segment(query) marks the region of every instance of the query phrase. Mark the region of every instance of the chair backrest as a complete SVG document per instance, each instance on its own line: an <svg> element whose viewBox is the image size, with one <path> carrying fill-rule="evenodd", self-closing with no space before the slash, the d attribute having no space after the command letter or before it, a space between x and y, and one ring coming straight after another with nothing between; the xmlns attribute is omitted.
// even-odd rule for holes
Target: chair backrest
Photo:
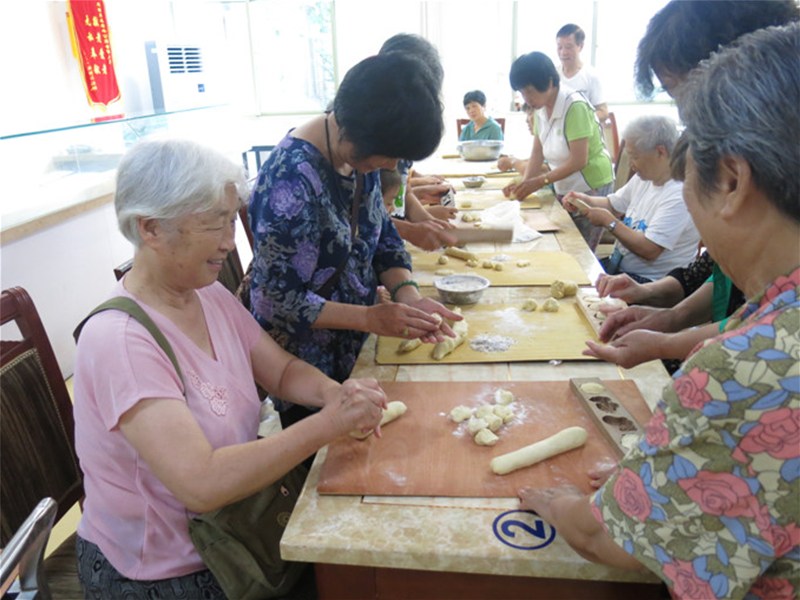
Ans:
<svg viewBox="0 0 800 600"><path fill-rule="evenodd" d="M633 168L631 167L629 155L625 147L625 140L623 139L619 148L614 165L614 172L615 176L614 183L614 191L618 190L627 183L634 173Z"/></svg>
<svg viewBox="0 0 800 600"><path fill-rule="evenodd" d="M218 279L228 290L235 294L244 276L244 273L238 251L235 247L228 255L219 274ZM129 259L113 269L114 275L118 281L133 267L133 259Z"/></svg>
<svg viewBox="0 0 800 600"><path fill-rule="evenodd" d="M462 118L457 118L457 136L460 140L462 130L470 121L470 119ZM499 124L503 133L505 133L505 127L506 119L502 117L495 117L495 121Z"/></svg>
<svg viewBox="0 0 800 600"><path fill-rule="evenodd" d="M259 170L275 147L274 145L255 145L242 153L243 166L247 174L248 178L255 178ZM252 168L250 161L251 155L253 159L255 168Z"/></svg>
<svg viewBox="0 0 800 600"><path fill-rule="evenodd" d="M603 123L603 132L604 142L613 162L616 168L617 161L616 163L620 150L620 142L617 124L614 112L609 112L607 117Z"/></svg>
<svg viewBox="0 0 800 600"><path fill-rule="evenodd" d="M0 507L0 546L6 545L42 498L52 497L57 503L56 521L84 496L82 477L74 447L74 425L71 400L50 343L32 299L23 288L16 287L3 291L0 297L0 320L3 327L0 345L0 415ZM18 332L13 332L11 323L15 324Z"/></svg>
<svg viewBox="0 0 800 600"><path fill-rule="evenodd" d="M5 593L15 580L19 580L20 598L38 598L49 599L51 595L45 577L45 571L43 567L43 557L57 511L57 504L53 498L44 498L35 507L10 540L0 555L0 595L5 598Z"/></svg>

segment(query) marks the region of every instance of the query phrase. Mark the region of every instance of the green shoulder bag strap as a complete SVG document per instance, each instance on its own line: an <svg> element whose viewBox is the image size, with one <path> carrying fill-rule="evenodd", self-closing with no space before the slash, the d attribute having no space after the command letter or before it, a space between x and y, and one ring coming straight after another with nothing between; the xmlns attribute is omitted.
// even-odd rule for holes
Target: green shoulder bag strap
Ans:
<svg viewBox="0 0 800 600"><path fill-rule="evenodd" d="M164 335L148 315L137 302L127 297L121 296L117 296L101 304L94 309L81 321L73 332L73 336L77 344L82 329L88 320L97 313L109 310L118 310L126 313L143 325L153 337L159 346L166 354L172 363L181 381L183 381L182 373L175 354L170 344Z"/></svg>

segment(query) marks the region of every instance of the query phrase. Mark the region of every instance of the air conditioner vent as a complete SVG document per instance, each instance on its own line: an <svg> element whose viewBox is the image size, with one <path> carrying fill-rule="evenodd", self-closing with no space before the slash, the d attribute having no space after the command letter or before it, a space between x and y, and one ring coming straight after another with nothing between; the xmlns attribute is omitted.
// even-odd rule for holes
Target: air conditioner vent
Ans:
<svg viewBox="0 0 800 600"><path fill-rule="evenodd" d="M201 50L199 47L170 46L166 48L169 68L169 72L174 74L187 73L203 73L203 68Z"/></svg>

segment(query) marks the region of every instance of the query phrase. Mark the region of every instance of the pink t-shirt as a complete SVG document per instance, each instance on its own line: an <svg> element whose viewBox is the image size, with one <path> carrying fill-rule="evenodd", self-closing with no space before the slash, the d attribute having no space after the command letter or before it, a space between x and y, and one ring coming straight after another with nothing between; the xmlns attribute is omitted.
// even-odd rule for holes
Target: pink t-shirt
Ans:
<svg viewBox="0 0 800 600"><path fill-rule="evenodd" d="M180 576L206 568L189 538L187 521L191 514L163 485L119 431L120 417L144 398L183 398L213 448L256 440L260 405L254 381L250 354L261 333L261 327L226 288L217 282L198 291L216 359L203 352L166 317L139 301L171 344L183 373L185 390L171 362L144 327L125 313L111 309L89 319L80 336L75 369L75 395L76 449L84 475L86 497L78 530L80 536L98 545L105 556L119 572L130 579L149 580ZM132 297L119 282L112 295Z"/></svg>

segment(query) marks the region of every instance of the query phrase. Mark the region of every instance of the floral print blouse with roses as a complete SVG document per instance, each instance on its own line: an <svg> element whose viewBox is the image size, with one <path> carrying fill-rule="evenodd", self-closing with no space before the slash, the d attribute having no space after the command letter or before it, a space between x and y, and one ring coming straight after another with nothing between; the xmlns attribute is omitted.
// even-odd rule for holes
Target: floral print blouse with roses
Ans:
<svg viewBox="0 0 800 600"><path fill-rule="evenodd" d="M675 598L797 598L800 591L800 348L800 268L774 282L763 295L732 316L725 332L695 351L674 376L637 446L622 460L619 469L593 497L593 513L617 543L665 581Z"/></svg>
<svg viewBox="0 0 800 600"><path fill-rule="evenodd" d="M351 214L355 177L343 177L335 173L326 159L313 145L289 134L278 144L259 173L250 204L249 217L254 236L254 256L250 296L252 313L261 325L283 348L315 366L332 378L341 382L348 378L367 334L357 330L311 329L326 301L318 292L332 276L343 261L348 261L332 291L331 300L348 304L373 305L380 273L394 267L411 268L411 263L403 242L384 208L378 171L365 174L355 239L351 240Z"/></svg>

